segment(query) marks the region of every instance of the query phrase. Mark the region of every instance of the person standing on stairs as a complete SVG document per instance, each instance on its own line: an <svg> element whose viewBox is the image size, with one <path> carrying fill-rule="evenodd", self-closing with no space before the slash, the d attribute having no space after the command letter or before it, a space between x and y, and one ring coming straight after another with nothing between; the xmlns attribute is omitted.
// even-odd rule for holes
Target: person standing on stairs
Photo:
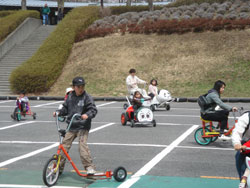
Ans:
<svg viewBox="0 0 250 188"><path fill-rule="evenodd" d="M48 25L49 23L49 15L51 11L50 10L50 9L46 3L42 9L43 24L44 25Z"/></svg>

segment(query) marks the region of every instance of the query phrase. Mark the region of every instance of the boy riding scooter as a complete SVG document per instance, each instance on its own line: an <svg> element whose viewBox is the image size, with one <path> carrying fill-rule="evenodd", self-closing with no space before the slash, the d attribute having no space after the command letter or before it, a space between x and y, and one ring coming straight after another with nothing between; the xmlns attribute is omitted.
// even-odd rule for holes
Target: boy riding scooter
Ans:
<svg viewBox="0 0 250 188"><path fill-rule="evenodd" d="M93 100L91 96L84 90L85 82L82 77L75 77L72 82L73 87L74 91L71 92L64 103L62 109L58 110L60 116L67 116L66 122L69 123L73 115L77 113L81 114L81 118L74 121L70 129L66 134L63 140L63 146L68 152L71 147L72 143L76 137L79 137L79 145L80 157L84 167L87 171L87 174L95 174L95 167L92 162L92 158L91 158L89 149L87 143L88 136L91 125L91 120L95 117L97 113L97 109ZM59 169L61 174L63 171L66 159L63 153L61 153L62 157ZM55 111L53 114L54 118L57 115Z"/></svg>

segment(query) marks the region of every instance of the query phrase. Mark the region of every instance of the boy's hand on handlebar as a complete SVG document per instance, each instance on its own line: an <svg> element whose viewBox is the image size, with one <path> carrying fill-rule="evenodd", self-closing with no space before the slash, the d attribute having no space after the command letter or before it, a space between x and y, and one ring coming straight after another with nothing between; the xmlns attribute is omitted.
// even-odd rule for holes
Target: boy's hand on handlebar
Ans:
<svg viewBox="0 0 250 188"><path fill-rule="evenodd" d="M58 110L57 112L53 112L53 117L56 117L56 114L60 115L59 114Z"/></svg>
<svg viewBox="0 0 250 188"><path fill-rule="evenodd" d="M86 114L84 114L80 117L84 120L88 119L88 115Z"/></svg>
<svg viewBox="0 0 250 188"><path fill-rule="evenodd" d="M246 151L247 146L243 145L242 147L241 145L241 151Z"/></svg>
<svg viewBox="0 0 250 188"><path fill-rule="evenodd" d="M233 107L232 110L234 112L238 111L238 108L237 107Z"/></svg>

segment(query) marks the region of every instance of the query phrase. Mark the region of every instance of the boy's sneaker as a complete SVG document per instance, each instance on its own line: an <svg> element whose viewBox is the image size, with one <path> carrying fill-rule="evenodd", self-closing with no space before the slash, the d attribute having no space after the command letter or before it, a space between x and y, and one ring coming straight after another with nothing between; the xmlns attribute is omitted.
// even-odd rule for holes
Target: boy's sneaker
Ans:
<svg viewBox="0 0 250 188"><path fill-rule="evenodd" d="M88 167L87 169L87 173L88 175L92 175L96 173L96 172L92 167Z"/></svg>
<svg viewBox="0 0 250 188"><path fill-rule="evenodd" d="M231 140L231 137L227 136L226 136L223 134L219 136L218 139L225 141L230 140Z"/></svg>
<svg viewBox="0 0 250 188"><path fill-rule="evenodd" d="M246 183L243 183L243 182L239 184L239 188L246 188Z"/></svg>

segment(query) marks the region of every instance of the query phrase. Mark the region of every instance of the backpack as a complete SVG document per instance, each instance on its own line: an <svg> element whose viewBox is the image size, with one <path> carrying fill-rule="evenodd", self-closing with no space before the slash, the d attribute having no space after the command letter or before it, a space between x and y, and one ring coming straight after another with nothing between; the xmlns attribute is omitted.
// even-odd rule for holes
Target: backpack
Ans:
<svg viewBox="0 0 250 188"><path fill-rule="evenodd" d="M205 97L209 94L208 93L200 96L199 96L197 101L199 106L200 106L200 108L204 110L210 107L212 104L208 102L207 98Z"/></svg>

